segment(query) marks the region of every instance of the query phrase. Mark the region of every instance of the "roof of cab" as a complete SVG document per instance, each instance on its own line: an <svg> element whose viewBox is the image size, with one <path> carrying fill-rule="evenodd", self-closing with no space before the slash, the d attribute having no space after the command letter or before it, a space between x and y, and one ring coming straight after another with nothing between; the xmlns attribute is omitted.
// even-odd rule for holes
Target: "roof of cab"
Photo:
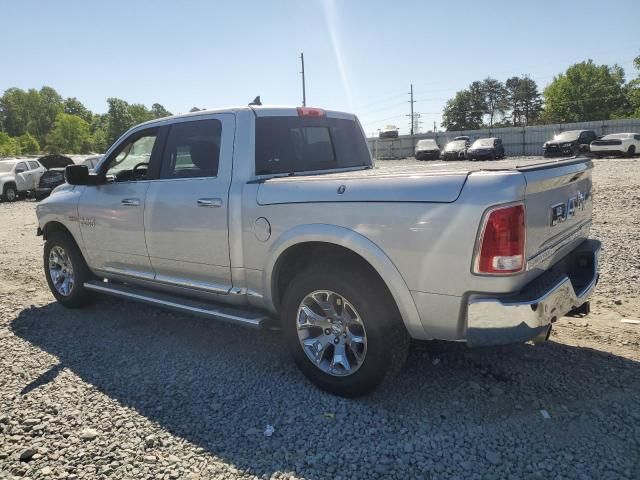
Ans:
<svg viewBox="0 0 640 480"><path fill-rule="evenodd" d="M222 113L234 113L252 110L258 117L277 116L298 116L297 106L271 105L246 105L244 106L238 106L215 109L207 109L155 119L136 125L136 127L143 126L149 126L158 124L171 123L171 121L183 118L195 117ZM351 119L355 118L355 114L339 111L322 109L328 117L335 118L344 118Z"/></svg>

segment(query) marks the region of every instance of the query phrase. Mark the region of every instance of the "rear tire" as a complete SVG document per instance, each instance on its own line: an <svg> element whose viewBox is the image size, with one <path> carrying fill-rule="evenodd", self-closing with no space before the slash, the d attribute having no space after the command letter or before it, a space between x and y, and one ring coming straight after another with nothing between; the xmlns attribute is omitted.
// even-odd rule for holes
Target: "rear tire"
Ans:
<svg viewBox="0 0 640 480"><path fill-rule="evenodd" d="M630 145L628 149L626 155L629 158L633 157L635 154L635 147L634 145Z"/></svg>
<svg viewBox="0 0 640 480"><path fill-rule="evenodd" d="M74 239L67 232L54 232L47 238L44 248L44 269L47 282L52 293L58 302L69 308L78 308L91 303L94 299L93 293L84 287L84 283L93 277Z"/></svg>
<svg viewBox="0 0 640 480"><path fill-rule="evenodd" d="M18 196L18 192L14 184L6 184L3 189L3 193L2 197L4 201L10 202L14 202L17 200Z"/></svg>
<svg viewBox="0 0 640 480"><path fill-rule="evenodd" d="M297 274L289 284L284 297L281 313L284 335L294 361L306 377L319 388L333 394L349 398L364 395L373 391L386 379L399 371L406 359L410 339L390 293L374 271L354 262L346 261L341 263L316 263ZM340 352L345 352L349 369L340 361ZM359 336L361 341L352 343L353 335ZM311 308L311 316L306 314L303 308ZM353 317L360 320L352 322Z"/></svg>

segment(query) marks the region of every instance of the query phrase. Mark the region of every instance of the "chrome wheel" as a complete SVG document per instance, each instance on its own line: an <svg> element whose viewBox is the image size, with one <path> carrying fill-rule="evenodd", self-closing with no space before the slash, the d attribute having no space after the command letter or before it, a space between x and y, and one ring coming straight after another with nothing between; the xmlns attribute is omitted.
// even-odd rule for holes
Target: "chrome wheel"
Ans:
<svg viewBox="0 0 640 480"><path fill-rule="evenodd" d="M326 290L319 290L311 293L305 297L298 307L296 327L300 343L308 359L322 371L333 376L349 376L359 369L365 358L367 347L366 333L363 322L355 308L342 296L334 292Z"/></svg>
<svg viewBox="0 0 640 480"><path fill-rule="evenodd" d="M72 290L74 283L74 276L73 267L70 258L63 248L59 246L54 246L49 253L49 274L52 282L58 293L64 296L69 296Z"/></svg>

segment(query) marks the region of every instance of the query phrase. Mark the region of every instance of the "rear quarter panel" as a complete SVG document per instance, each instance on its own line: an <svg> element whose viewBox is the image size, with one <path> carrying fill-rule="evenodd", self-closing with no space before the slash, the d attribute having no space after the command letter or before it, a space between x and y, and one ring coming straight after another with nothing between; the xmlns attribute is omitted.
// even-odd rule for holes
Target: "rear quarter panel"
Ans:
<svg viewBox="0 0 640 480"><path fill-rule="evenodd" d="M434 316L420 314L428 338L459 339L464 329L461 307L463 295L469 291L488 292L509 292L526 282L526 275L498 278L481 277L472 274L471 267L475 244L481 218L489 206L521 200L524 196L525 184L521 173L505 172L482 172L470 175L459 197L454 202L446 203L423 202L364 202L323 202L313 201L285 204L260 205L255 202L259 192L259 184L246 184L244 191L243 233L242 238L245 264L249 281L260 294L268 290L259 280L265 278L262 274L274 260L270 258L275 243L288 232L303 225L314 225L318 228L328 225L344 228L364 237L383 252L398 270L408 290L423 305L429 297ZM271 237L266 241L259 241L254 231L254 222L261 217L266 218L271 226ZM420 294L431 295L424 298Z"/></svg>

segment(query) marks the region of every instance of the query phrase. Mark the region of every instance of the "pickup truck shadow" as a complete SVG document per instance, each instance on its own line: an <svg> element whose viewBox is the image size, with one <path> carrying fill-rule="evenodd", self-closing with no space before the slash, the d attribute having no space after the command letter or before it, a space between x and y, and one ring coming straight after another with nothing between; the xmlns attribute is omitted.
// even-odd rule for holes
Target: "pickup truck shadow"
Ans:
<svg viewBox="0 0 640 480"><path fill-rule="evenodd" d="M230 463L237 469L269 477L274 471L293 472L306 477L334 474L336 441L348 463L363 457L365 451L374 451L382 438L392 435L397 439L397 452L384 452L388 458L403 458L423 449L428 456L429 445L438 434L451 436L449 447L453 449L465 439L452 435L461 424L475 428L506 420L535 431L544 420L539 411L545 409L555 421L578 422L585 411L606 421L607 400L640 391L640 363L593 350L549 342L543 345L518 345L487 349L467 350L463 345L421 341L413 346L406 367L394 380L372 395L356 400L341 399L321 392L308 383L291 362L279 332L250 330L113 299L101 299L96 305L82 310L66 310L55 303L23 310L10 324L14 334L58 358L59 363L23 385L21 395L37 395L38 390L62 388L51 382L65 368L122 405L132 409L177 436ZM129 435L117 423L117 413L111 425L87 425L100 430L112 430L110 435ZM411 475L409 462L393 464L394 471ZM268 423L276 428L271 439L262 434ZM85 422L92 422L90 412ZM153 454L163 456L161 449Z"/></svg>

